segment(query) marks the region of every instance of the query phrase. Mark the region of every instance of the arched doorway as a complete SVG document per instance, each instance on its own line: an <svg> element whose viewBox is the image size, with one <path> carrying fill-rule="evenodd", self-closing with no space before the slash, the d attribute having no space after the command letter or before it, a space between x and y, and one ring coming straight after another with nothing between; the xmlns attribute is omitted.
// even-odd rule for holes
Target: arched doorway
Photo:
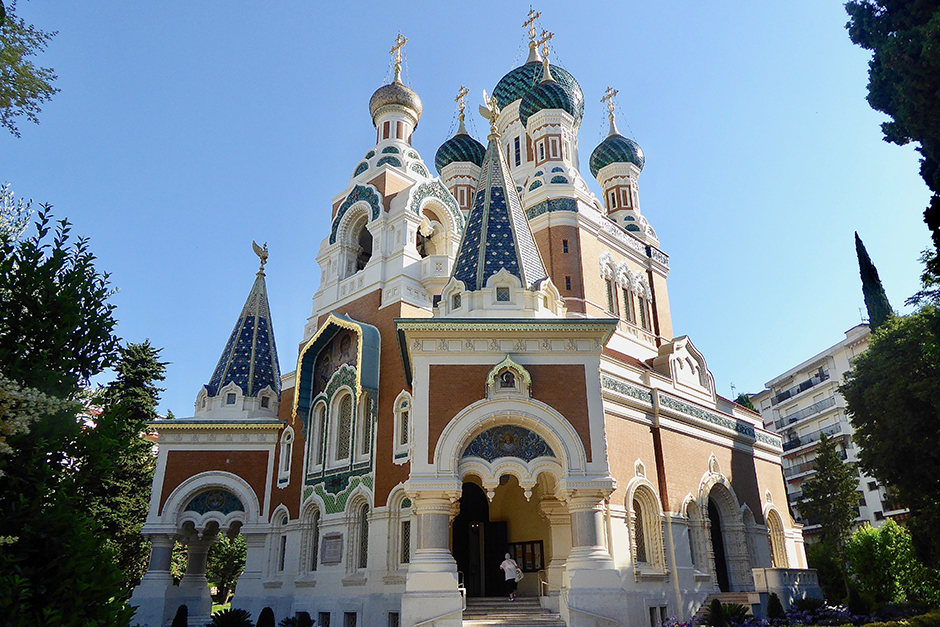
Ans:
<svg viewBox="0 0 940 627"><path fill-rule="evenodd" d="M462 575L468 597L498 596L500 582L496 575L499 571L499 565L503 558L500 552L507 543L507 521L490 522L489 503L486 494L478 484L467 480L463 484L460 502L460 512L452 523L452 549L457 568Z"/></svg>
<svg viewBox="0 0 940 627"><path fill-rule="evenodd" d="M719 589L723 592L728 592L731 590L730 585L727 562L722 530L722 524L720 511L713 499L708 498L708 514L710 526L711 539L716 573Z"/></svg>

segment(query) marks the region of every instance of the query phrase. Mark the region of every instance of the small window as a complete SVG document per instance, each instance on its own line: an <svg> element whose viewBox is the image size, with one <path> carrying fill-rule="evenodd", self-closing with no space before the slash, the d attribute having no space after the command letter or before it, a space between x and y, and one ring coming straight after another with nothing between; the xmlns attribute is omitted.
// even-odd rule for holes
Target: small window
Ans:
<svg viewBox="0 0 940 627"><path fill-rule="evenodd" d="M367 568L368 562L368 546L369 524L369 505L363 504L359 511L359 545L358 568Z"/></svg>
<svg viewBox="0 0 940 627"><path fill-rule="evenodd" d="M568 245L568 241L567 239L563 239L562 241L563 253L567 254L569 251Z"/></svg>
<svg viewBox="0 0 940 627"><path fill-rule="evenodd" d="M409 520L401 521L401 555L400 564L406 564L410 563L411 526L411 522Z"/></svg>
<svg viewBox="0 0 940 627"><path fill-rule="evenodd" d="M544 161L545 157L545 146L544 141L540 141L537 146L538 148L539 155L539 159L540 161Z"/></svg>
<svg viewBox="0 0 940 627"><path fill-rule="evenodd" d="M650 330L650 324L648 308L647 304L648 302L645 297L639 297L639 312L641 327L645 330Z"/></svg>
<svg viewBox="0 0 940 627"><path fill-rule="evenodd" d="M508 287L496 287L496 300L499 302L510 302L510 291Z"/></svg>
<svg viewBox="0 0 940 627"><path fill-rule="evenodd" d="M609 195L609 209L613 209L617 207L616 198L616 192L612 190Z"/></svg>
<svg viewBox="0 0 940 627"><path fill-rule="evenodd" d="M400 616L399 612L389 612L388 615L387 627L400 627Z"/></svg>
<svg viewBox="0 0 940 627"><path fill-rule="evenodd" d="M409 411L401 411L400 441L400 445L407 445L409 437Z"/></svg>
<svg viewBox="0 0 940 627"><path fill-rule="evenodd" d="M571 277L566 275L565 280L565 289L569 291L572 289L571 286Z"/></svg>
<svg viewBox="0 0 940 627"><path fill-rule="evenodd" d="M278 572L283 572L285 567L286 548L287 536L285 535L281 535L279 540L278 559L278 564L277 568Z"/></svg>
<svg viewBox="0 0 940 627"><path fill-rule="evenodd" d="M559 144L557 138L552 137L554 138L550 138L550 153L552 158L556 160L559 156L558 152Z"/></svg>
<svg viewBox="0 0 940 627"><path fill-rule="evenodd" d="M520 137L517 136L514 140L514 163L516 167L520 166L521 160Z"/></svg>
<svg viewBox="0 0 940 627"><path fill-rule="evenodd" d="M344 612L344 627L357 627L357 612Z"/></svg>
<svg viewBox="0 0 940 627"><path fill-rule="evenodd" d="M613 282L610 280L606 280L606 290L608 311L612 313L617 314L617 306L616 291Z"/></svg>
<svg viewBox="0 0 940 627"><path fill-rule="evenodd" d="M636 559L638 563L647 563L648 561L642 508L638 500L634 500L633 504L635 519L634 534L634 538L636 550Z"/></svg>
<svg viewBox="0 0 940 627"><path fill-rule="evenodd" d="M263 396L262 395L260 404L262 408L268 408L270 403L270 400L268 396Z"/></svg>
<svg viewBox="0 0 940 627"><path fill-rule="evenodd" d="M455 294L452 298L452 309L459 309L461 306L461 294Z"/></svg>
<svg viewBox="0 0 940 627"><path fill-rule="evenodd" d="M330 627L330 616L331 616L329 612L318 612L318 625L321 627Z"/></svg>
<svg viewBox="0 0 940 627"><path fill-rule="evenodd" d="M230 405L234 405L236 401L236 394L232 393L228 393L226 399L226 404Z"/></svg>
<svg viewBox="0 0 940 627"><path fill-rule="evenodd" d="M882 511L876 511L875 510L874 515L875 520L879 520L879 521L884 519L884 515Z"/></svg>
<svg viewBox="0 0 940 627"><path fill-rule="evenodd" d="M404 135L404 127L403 122L399 121L397 122L396 123L396 138L402 139Z"/></svg>
<svg viewBox="0 0 940 627"><path fill-rule="evenodd" d="M868 483L868 487L869 491L875 491L877 488L877 483L873 481L869 481Z"/></svg>
<svg viewBox="0 0 940 627"><path fill-rule="evenodd" d="M636 324L635 313L632 293L627 288L623 288L622 292L624 304L624 317L628 322Z"/></svg>
<svg viewBox="0 0 940 627"><path fill-rule="evenodd" d="M383 127L383 139L388 139L390 134L390 121L385 121Z"/></svg>
<svg viewBox="0 0 940 627"><path fill-rule="evenodd" d="M630 207L629 190L626 188L621 188L621 205L624 207Z"/></svg>
<svg viewBox="0 0 940 627"><path fill-rule="evenodd" d="M515 382L515 377L513 372L509 371L504 371L500 376L500 388L507 389L513 389L516 387Z"/></svg>

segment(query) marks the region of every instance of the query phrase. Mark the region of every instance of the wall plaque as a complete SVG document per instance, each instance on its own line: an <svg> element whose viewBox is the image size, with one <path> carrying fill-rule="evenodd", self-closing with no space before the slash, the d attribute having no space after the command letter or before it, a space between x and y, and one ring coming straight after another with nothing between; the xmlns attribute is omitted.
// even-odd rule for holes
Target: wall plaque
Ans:
<svg viewBox="0 0 940 627"><path fill-rule="evenodd" d="M324 534L321 547L321 555L320 560L322 564L338 564L342 562L343 534L338 532Z"/></svg>

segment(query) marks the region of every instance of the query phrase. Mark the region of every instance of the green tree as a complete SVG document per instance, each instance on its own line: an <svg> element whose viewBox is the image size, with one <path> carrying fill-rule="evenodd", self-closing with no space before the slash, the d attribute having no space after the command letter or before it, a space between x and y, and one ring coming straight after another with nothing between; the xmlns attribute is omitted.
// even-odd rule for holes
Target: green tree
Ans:
<svg viewBox="0 0 940 627"><path fill-rule="evenodd" d="M750 397L746 393L742 393L735 399L735 403L753 411L757 412L758 411L755 407Z"/></svg>
<svg viewBox="0 0 940 627"><path fill-rule="evenodd" d="M247 547L244 537L240 534L232 539L224 536L210 548L207 558L207 566L206 573L208 580L218 586L217 602L224 604L228 600L229 593L233 591L238 578L244 570L246 561Z"/></svg>
<svg viewBox="0 0 940 627"><path fill-rule="evenodd" d="M802 484L802 499L799 506L800 512L810 523L820 525L819 538L822 546L838 559L843 575L844 585L844 593L848 595L848 585L844 567L844 547L857 515L858 496L857 491L858 479L853 465L844 463L836 447L836 442L823 433L817 447L815 462L815 475Z"/></svg>
<svg viewBox="0 0 940 627"><path fill-rule="evenodd" d="M8 625L127 626L131 613L119 596L121 576L90 515L80 507L73 477L87 460L87 448L81 445L83 425L75 408L52 411L6 439L11 451L0 456L0 537L16 538L0 548L0 615ZM79 384L112 363L117 349L107 276L97 272L86 240L70 241L68 222L61 221L52 236L48 206L38 213L35 236L19 240L7 232L0 232L0 361L6 378L50 396L67 399L79 396Z"/></svg>
<svg viewBox="0 0 940 627"><path fill-rule="evenodd" d="M840 391L845 398L859 448L859 461L862 468L894 491L901 503L909 509L908 526L919 557L926 564L940 563L940 462L936 446L940 439L940 309L928 304L912 315L893 317L875 333L866 352L858 356Z"/></svg>
<svg viewBox="0 0 940 627"><path fill-rule="evenodd" d="M41 111L40 105L50 99L59 89L51 86L57 77L51 68L36 67L30 58L43 51L57 33L41 31L15 15L17 1L13 0L5 11L5 18L0 20L0 124L17 137L21 135L16 124L17 118L24 116L29 121L38 123L38 115ZM0 3L0 12L4 4Z"/></svg>
<svg viewBox="0 0 940 627"><path fill-rule="evenodd" d="M869 324L872 331L882 325L893 313L876 268L871 261L866 249L857 232L855 232L855 243L860 272L864 300L869 316Z"/></svg>
<svg viewBox="0 0 940 627"><path fill-rule="evenodd" d="M891 602L902 603L909 602L936 605L940 600L940 571L928 568L915 556L909 531L888 519L882 526L876 529L867 524L853 534L847 543L846 550L850 576L862 595L877 603Z"/></svg>
<svg viewBox="0 0 940 627"><path fill-rule="evenodd" d="M94 427L83 431L81 444L85 449L86 462L76 473L78 496L97 523L124 574L125 599L146 573L150 544L139 532L145 521L154 469L154 460L151 443L143 437L148 422L157 418L156 408L161 390L155 383L164 380L165 363L159 361L160 351L146 341L140 344L130 344L120 349L120 357L115 367L116 377L99 395L104 407L94 420Z"/></svg>

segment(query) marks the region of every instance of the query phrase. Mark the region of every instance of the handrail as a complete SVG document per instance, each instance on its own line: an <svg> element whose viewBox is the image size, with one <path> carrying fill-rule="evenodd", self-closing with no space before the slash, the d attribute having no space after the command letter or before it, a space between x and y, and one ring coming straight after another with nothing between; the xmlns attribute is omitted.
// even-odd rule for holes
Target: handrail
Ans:
<svg viewBox="0 0 940 627"><path fill-rule="evenodd" d="M425 625L432 624L435 622L459 613L461 614L465 611L467 606L466 601L466 588L460 584L457 589L460 592L462 601L462 606L460 610L455 610L420 622L415 624L414 627L422 627Z"/></svg>
<svg viewBox="0 0 940 627"><path fill-rule="evenodd" d="M608 621L617 627L621 627L621 622L616 619L571 606L568 601L568 587L562 587L562 591L564 598L565 606L569 611L575 611L597 619Z"/></svg>
<svg viewBox="0 0 940 627"><path fill-rule="evenodd" d="M552 589L562 590L563 588L559 586L552 584L547 581L540 576L539 577L539 596L546 596L542 594L543 586ZM541 573L546 572L543 570L538 572Z"/></svg>

